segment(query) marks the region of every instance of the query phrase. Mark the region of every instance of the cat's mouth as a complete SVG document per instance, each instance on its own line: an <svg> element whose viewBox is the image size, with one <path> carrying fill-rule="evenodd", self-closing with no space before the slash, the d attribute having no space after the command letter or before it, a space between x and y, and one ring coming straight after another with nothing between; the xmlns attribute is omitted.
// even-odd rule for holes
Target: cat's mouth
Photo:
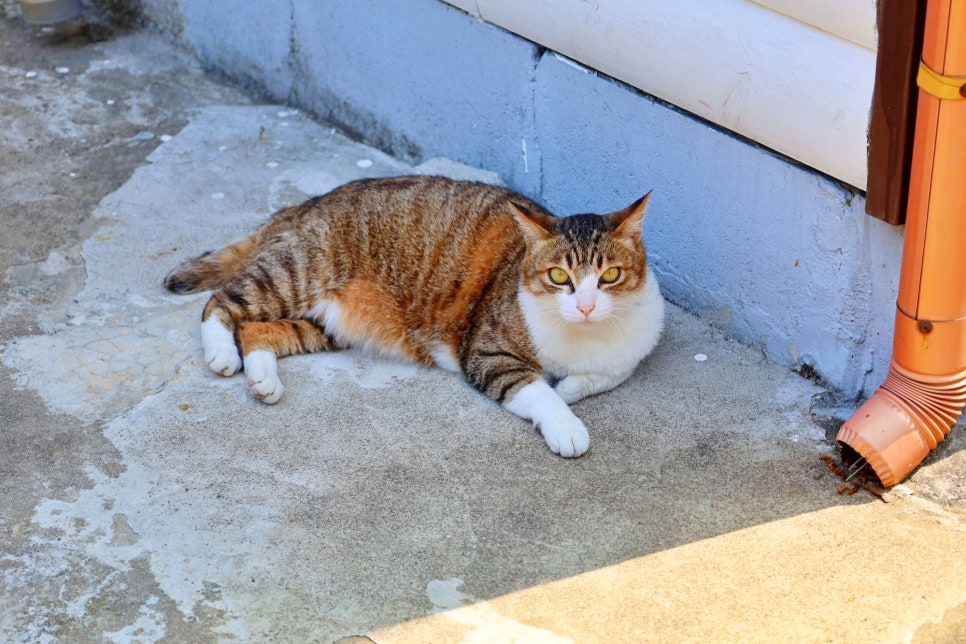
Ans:
<svg viewBox="0 0 966 644"><path fill-rule="evenodd" d="M567 322L568 322L573 326L584 329L592 327L601 322L603 318L595 316L591 317L580 315L576 315L572 316L568 316Z"/></svg>

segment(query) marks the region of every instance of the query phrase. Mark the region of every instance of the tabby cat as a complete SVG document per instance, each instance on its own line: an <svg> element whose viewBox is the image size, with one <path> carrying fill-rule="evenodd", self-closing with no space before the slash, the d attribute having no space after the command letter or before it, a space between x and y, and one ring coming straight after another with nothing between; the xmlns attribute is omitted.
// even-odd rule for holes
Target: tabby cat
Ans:
<svg viewBox="0 0 966 644"><path fill-rule="evenodd" d="M567 404L620 385L656 344L663 325L664 303L641 241L643 216L650 193L623 210L606 215L581 214L558 219L533 202L504 188L437 177L410 176L355 181L297 206L282 209L252 235L222 249L188 260L165 277L164 285L176 294L215 289L202 314L201 337L206 364L216 373L228 377L244 367L253 396L272 405L284 393L276 358L302 353L356 347L462 373L472 386L538 427L551 450L565 457L579 457L589 449L589 433Z"/></svg>

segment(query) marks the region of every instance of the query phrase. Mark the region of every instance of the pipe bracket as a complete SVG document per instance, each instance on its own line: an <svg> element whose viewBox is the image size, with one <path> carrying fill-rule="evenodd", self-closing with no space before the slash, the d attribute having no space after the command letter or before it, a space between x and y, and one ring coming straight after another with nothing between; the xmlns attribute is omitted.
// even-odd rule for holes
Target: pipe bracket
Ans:
<svg viewBox="0 0 966 644"><path fill-rule="evenodd" d="M960 76L946 76L937 72L921 61L917 78L917 85L926 92L940 99L947 100L966 100L966 77Z"/></svg>

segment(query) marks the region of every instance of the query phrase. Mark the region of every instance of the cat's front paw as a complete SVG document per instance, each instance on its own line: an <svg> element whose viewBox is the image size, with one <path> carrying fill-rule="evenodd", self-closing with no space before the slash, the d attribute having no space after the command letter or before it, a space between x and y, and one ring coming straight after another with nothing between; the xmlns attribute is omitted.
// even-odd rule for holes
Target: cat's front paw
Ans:
<svg viewBox="0 0 966 644"><path fill-rule="evenodd" d="M569 405L585 397L592 388L592 384L586 376L580 375L570 375L561 379L554 387L557 394Z"/></svg>
<svg viewBox="0 0 966 644"><path fill-rule="evenodd" d="M273 404L279 400L283 393L284 387L277 373L277 358L272 352L259 350L249 353L245 358L245 370L249 386L254 396L266 404Z"/></svg>
<svg viewBox="0 0 966 644"><path fill-rule="evenodd" d="M608 391L625 381L631 374L632 370L607 374L593 373L582 373L568 375L557 382L554 388L556 392L568 405L589 396Z"/></svg>
<svg viewBox="0 0 966 644"><path fill-rule="evenodd" d="M551 451L563 457L570 458L578 457L586 453L589 448L590 442L589 433L582 421L575 416L559 417L551 421L544 421L537 425Z"/></svg>

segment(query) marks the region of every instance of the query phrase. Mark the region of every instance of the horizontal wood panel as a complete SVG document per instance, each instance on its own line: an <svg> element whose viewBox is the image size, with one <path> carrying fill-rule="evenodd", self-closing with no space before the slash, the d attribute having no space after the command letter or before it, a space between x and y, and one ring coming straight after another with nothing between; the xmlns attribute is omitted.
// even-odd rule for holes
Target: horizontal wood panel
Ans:
<svg viewBox="0 0 966 644"><path fill-rule="evenodd" d="M446 0L450 4L669 102L859 188L865 189L867 135L876 61L875 51L775 11L781 0L761 0L762 5L744 0L483 0Z"/></svg>
<svg viewBox="0 0 966 644"><path fill-rule="evenodd" d="M876 0L748 0L771 9L798 21L829 33L875 52L878 46L876 29L877 15Z"/></svg>

